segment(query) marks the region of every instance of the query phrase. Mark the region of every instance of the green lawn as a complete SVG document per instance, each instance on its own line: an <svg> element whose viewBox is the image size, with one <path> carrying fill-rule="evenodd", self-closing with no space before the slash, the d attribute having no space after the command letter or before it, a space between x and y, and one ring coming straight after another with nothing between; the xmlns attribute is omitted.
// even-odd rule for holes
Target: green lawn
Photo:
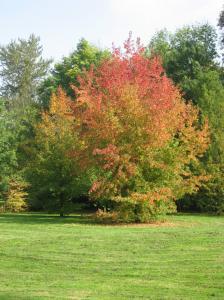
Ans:
<svg viewBox="0 0 224 300"><path fill-rule="evenodd" d="M0 299L97 299L157 299L224 299L224 217L192 215L169 216L168 223L158 226L153 225L109 226L95 225L88 221L85 217L77 216L62 218L55 216L39 214L0 214Z"/></svg>

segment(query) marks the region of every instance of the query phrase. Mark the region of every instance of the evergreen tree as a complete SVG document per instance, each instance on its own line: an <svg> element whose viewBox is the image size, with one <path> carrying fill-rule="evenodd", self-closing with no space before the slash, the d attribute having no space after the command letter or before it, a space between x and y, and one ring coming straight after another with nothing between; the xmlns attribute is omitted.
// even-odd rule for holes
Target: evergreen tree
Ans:
<svg viewBox="0 0 224 300"><path fill-rule="evenodd" d="M41 81L47 73L50 64L50 60L43 59L42 54L42 46L40 46L40 39L32 34L27 40L23 39L18 39L18 41L11 41L8 45L0 47L0 76L1 82L0 91L0 95L10 100L10 103L23 108L37 99L37 89Z"/></svg>

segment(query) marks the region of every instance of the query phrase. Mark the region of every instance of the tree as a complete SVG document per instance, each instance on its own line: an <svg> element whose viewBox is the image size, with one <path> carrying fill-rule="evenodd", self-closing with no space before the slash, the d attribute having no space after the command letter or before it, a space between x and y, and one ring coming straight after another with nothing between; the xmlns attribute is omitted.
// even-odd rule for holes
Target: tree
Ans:
<svg viewBox="0 0 224 300"><path fill-rule="evenodd" d="M211 138L211 144L203 161L203 165L207 172L211 174L211 180L204 185L196 195L188 197L181 202L182 208L188 208L203 211L214 211L219 212L224 209L223 178L223 162L224 154L223 150L224 132L224 103L223 101L224 93L222 69L217 62L218 56L216 48L217 40L217 36L214 28L207 24L198 26L186 27L177 31L175 34L171 34L166 31L159 32L152 40L149 47L151 54L155 53L161 55L166 72L181 88L186 98L192 100L194 104L198 105L200 109L200 113L202 117L208 117L210 126Z"/></svg>
<svg viewBox="0 0 224 300"><path fill-rule="evenodd" d="M16 146L16 133L15 129L16 129L14 121L11 117L5 106L4 101L0 98L0 133L1 131L0 138L0 198L4 198L4 196L7 191L10 178L14 172L17 165Z"/></svg>
<svg viewBox="0 0 224 300"><path fill-rule="evenodd" d="M18 118L16 110L9 110L7 107L7 102L0 98L0 133L1 131L0 140L0 198L7 202L5 207L15 210L19 210L19 206L23 206L24 202L22 198L22 194L26 195L25 186L26 188L26 183L23 178L23 171L27 163L30 153L28 153L26 148L30 148L29 139L33 139L33 135L31 138L31 128L33 127L34 117L32 114L35 111L26 109L27 116L23 115L23 118ZM15 199L13 201L13 195L15 195ZM10 206L8 201L10 198Z"/></svg>
<svg viewBox="0 0 224 300"><path fill-rule="evenodd" d="M192 26L186 26L176 31L173 35L165 30L158 32L151 40L149 47L151 54L162 56L163 65L167 75L177 84L181 87L187 100L191 100L197 105L197 95L195 96L192 92L191 85L191 81L195 79L199 71L204 71L208 69L215 69L217 65L214 60L218 57L217 48L216 50L217 35L215 29L208 24Z"/></svg>
<svg viewBox="0 0 224 300"><path fill-rule="evenodd" d="M27 197L28 193L26 191L27 185L28 184L21 179L22 178L15 177L9 181L9 188L7 193L4 208L6 211L15 212L21 212L27 210Z"/></svg>
<svg viewBox="0 0 224 300"><path fill-rule="evenodd" d="M78 76L82 74L83 70L89 70L91 65L98 66L102 59L109 56L109 52L105 50L101 50L94 46L89 44L89 42L84 39L81 39L77 46L76 50L71 53L68 57L63 58L62 62L55 64L50 76L45 80L39 90L39 98L44 107L48 105L51 94L56 91L59 86L60 86L65 90L67 95L74 98L74 91L71 86L72 85L78 86Z"/></svg>
<svg viewBox="0 0 224 300"><path fill-rule="evenodd" d="M49 68L50 60L44 60L42 57L42 48L39 43L40 43L40 39L32 34L27 40L23 39L18 39L18 41L11 41L8 45L0 47L0 72L1 84L0 91L1 95L10 100L10 102L20 107L25 108L27 104L31 103L37 99L37 89L41 81L46 75Z"/></svg>
<svg viewBox="0 0 224 300"><path fill-rule="evenodd" d="M131 36L125 44L125 53L115 48L112 57L105 60L96 70L92 69L79 80L80 88L75 88L75 92L78 96L76 101L73 105L74 116L78 123L77 131L87 147L82 160L87 168L91 166L99 170L99 174L90 191L90 196L98 201L107 202L112 201L117 209L118 219L144 222L164 211L168 212L173 201L183 196L186 192L191 193L198 189L202 182L206 179L206 175L201 172L199 159L207 149L208 143L208 130L206 121L202 126L198 120L198 110L190 104L185 104L178 90L165 75L159 59L155 57L151 59L144 56L145 50L138 41L135 49Z"/></svg>
<svg viewBox="0 0 224 300"><path fill-rule="evenodd" d="M224 44L224 30L223 32L224 26L224 8L220 13L218 23L218 25L221 31L221 41L223 47Z"/></svg>
<svg viewBox="0 0 224 300"><path fill-rule="evenodd" d="M193 210L219 213L219 214L224 212L224 184L223 186L224 178L224 129L224 88L220 78L219 73L215 70L208 70L205 72L200 71L191 83L191 90L195 97L197 96L197 102L201 110L201 113L209 119L211 138L211 143L202 161L205 171L211 175L211 180L202 185L197 194L189 196L182 200L180 204L182 209L188 209Z"/></svg>
<svg viewBox="0 0 224 300"><path fill-rule="evenodd" d="M41 121L35 126L35 137L34 144L36 149L25 173L30 186L29 190L30 206L35 209L46 209L50 211L54 211L59 212L61 217L70 211L73 199L85 193L86 185L85 178L81 177L82 172L79 166L79 153L84 146L78 138L77 133L73 131L75 124L75 120L71 113L71 101L60 88L56 94L52 94L49 110L41 113Z"/></svg>

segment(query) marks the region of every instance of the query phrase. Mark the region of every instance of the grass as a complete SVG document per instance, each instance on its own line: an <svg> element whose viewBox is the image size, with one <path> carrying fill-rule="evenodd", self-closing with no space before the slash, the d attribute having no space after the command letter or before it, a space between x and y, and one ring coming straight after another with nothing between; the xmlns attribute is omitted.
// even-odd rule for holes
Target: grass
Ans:
<svg viewBox="0 0 224 300"><path fill-rule="evenodd" d="M196 215L184 215L170 216L168 222L160 226L152 225L111 226L95 225L84 216L77 215L63 218L51 215L37 214L0 214L0 299L14 300L21 299L110 299L114 300L131 299L224 299L224 217L219 217Z"/></svg>

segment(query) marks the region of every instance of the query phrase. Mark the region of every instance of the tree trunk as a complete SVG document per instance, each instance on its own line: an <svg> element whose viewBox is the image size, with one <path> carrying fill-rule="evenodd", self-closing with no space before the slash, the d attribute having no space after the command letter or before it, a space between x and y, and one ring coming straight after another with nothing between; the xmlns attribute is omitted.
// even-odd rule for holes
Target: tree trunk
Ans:
<svg viewBox="0 0 224 300"><path fill-rule="evenodd" d="M64 200L63 193L61 193L60 198L60 217L64 217Z"/></svg>

